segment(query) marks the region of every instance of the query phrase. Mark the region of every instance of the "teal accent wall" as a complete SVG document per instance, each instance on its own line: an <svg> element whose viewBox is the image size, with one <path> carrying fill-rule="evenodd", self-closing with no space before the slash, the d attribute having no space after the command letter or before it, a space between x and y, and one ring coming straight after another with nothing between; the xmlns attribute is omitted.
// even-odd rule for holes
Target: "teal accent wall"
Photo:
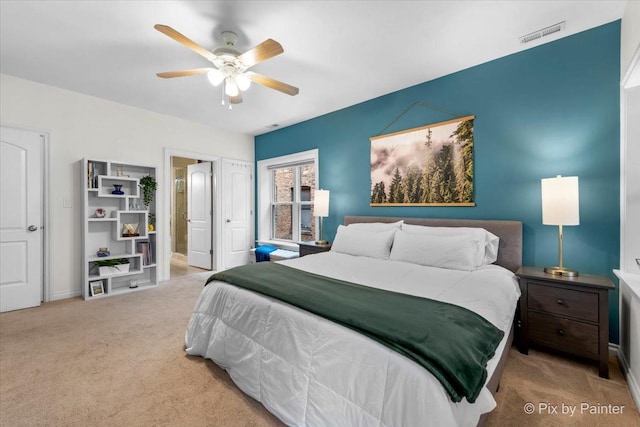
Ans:
<svg viewBox="0 0 640 427"><path fill-rule="evenodd" d="M580 197L580 226L565 227L564 265L584 273L609 276L617 284L611 269L619 268L620 120L619 114L620 20L596 28L377 98L297 124L255 137L255 161L315 148L319 149L319 186L331 191L330 216L324 220L325 238L332 240L345 215L368 215L520 220L524 225L523 263L527 265L542 267L557 264L557 227L541 225L540 179L558 175L579 177ZM370 137L377 135L415 100L465 115L474 115L475 207L370 207ZM384 132L388 133L451 119L450 115L416 105ZM618 289L610 294L610 341L618 343Z"/></svg>

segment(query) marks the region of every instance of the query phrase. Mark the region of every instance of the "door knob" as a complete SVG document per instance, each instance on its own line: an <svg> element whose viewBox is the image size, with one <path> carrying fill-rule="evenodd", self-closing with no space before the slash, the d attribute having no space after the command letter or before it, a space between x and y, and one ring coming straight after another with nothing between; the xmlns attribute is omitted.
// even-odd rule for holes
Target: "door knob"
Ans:
<svg viewBox="0 0 640 427"><path fill-rule="evenodd" d="M229 219L227 219L226 222L229 223L232 221Z"/></svg>
<svg viewBox="0 0 640 427"><path fill-rule="evenodd" d="M31 225L28 227L28 231L33 232L38 230L38 227L35 225Z"/></svg>

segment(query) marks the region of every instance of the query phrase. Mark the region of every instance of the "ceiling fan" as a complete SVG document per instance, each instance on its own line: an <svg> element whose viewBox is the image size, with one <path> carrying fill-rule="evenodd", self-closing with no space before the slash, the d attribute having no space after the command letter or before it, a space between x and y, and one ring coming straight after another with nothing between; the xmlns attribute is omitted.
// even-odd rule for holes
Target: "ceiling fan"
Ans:
<svg viewBox="0 0 640 427"><path fill-rule="evenodd" d="M247 70L252 66L267 60L284 52L282 47L276 40L268 39L246 52L241 53L234 47L238 40L238 36L230 31L223 31L222 35L225 45L209 51L169 26L156 24L154 28L212 62L214 67L203 68L157 73L158 77L169 78L207 74L208 79L212 85L218 86L224 82L224 90L229 99L230 104L237 104L242 102L242 92L248 89L252 82L293 96L298 94L299 89L295 87L263 75Z"/></svg>

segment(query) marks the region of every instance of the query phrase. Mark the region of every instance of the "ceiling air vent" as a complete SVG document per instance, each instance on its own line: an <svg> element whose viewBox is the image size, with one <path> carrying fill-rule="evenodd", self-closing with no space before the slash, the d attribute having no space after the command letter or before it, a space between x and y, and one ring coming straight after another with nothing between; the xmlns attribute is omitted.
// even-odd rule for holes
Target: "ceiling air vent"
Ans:
<svg viewBox="0 0 640 427"><path fill-rule="evenodd" d="M553 25L536 31L525 35L520 37L520 44L526 44L539 39L543 38L561 31L565 28L565 21Z"/></svg>

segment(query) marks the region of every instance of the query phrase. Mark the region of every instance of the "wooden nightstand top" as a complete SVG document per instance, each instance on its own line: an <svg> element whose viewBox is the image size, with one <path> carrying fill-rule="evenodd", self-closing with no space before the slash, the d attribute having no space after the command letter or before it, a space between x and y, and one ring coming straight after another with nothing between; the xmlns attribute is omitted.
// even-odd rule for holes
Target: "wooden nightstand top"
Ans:
<svg viewBox="0 0 640 427"><path fill-rule="evenodd" d="M516 272L516 276L532 279L537 279L564 284L572 284L604 289L615 289L615 286L609 278L604 276L591 275L579 273L579 275L574 277L570 277L545 273L543 268L530 267L526 266L521 266Z"/></svg>
<svg viewBox="0 0 640 427"><path fill-rule="evenodd" d="M306 242L298 242L299 248L299 253L300 257L308 255L316 254L326 252L331 249L331 244L321 245L314 242L316 241L308 241Z"/></svg>
<svg viewBox="0 0 640 427"><path fill-rule="evenodd" d="M298 245L303 246L305 246L315 248L322 250L329 250L331 247L331 243L323 245L318 244L314 241L302 241L298 242Z"/></svg>

